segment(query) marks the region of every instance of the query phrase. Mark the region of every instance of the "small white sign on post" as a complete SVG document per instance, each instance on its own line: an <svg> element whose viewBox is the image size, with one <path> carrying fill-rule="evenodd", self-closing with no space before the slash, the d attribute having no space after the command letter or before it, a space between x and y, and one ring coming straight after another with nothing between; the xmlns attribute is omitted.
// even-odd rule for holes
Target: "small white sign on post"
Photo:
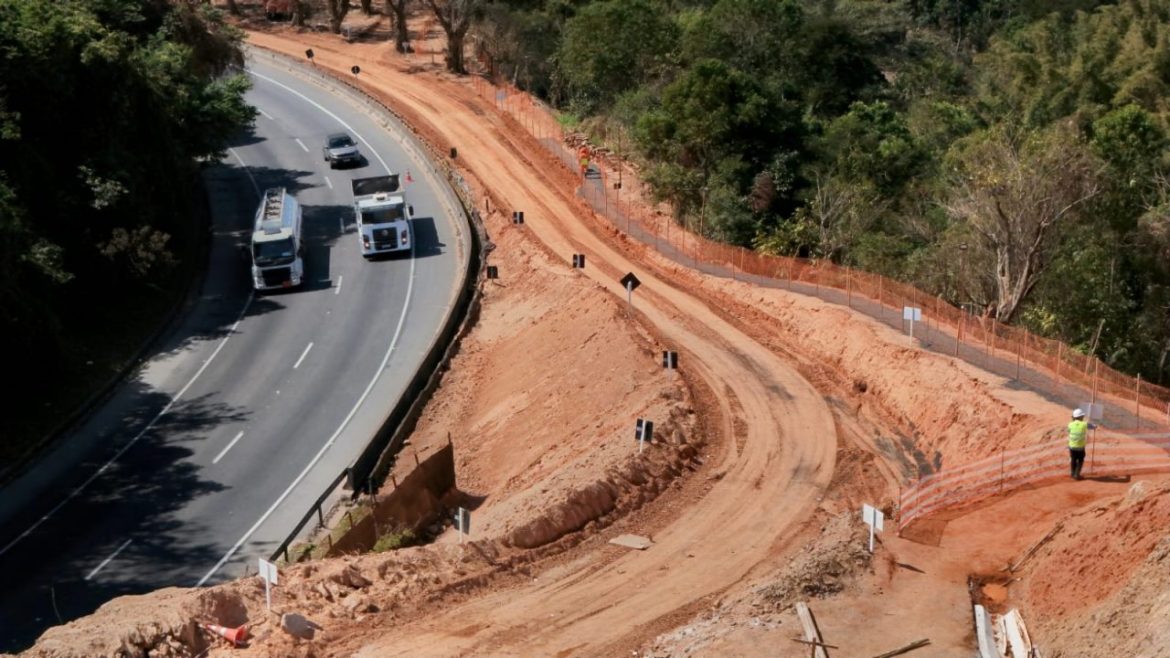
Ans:
<svg viewBox="0 0 1170 658"><path fill-rule="evenodd" d="M909 330L909 335L912 341L913 337L914 322L921 321L922 317L921 308L906 306L903 307L903 319L910 321Z"/></svg>
<svg viewBox="0 0 1170 658"><path fill-rule="evenodd" d="M470 515L469 510L459 507L457 510L455 517L455 524L459 532L459 543L463 543L463 537L465 533L469 535L470 529Z"/></svg>
<svg viewBox="0 0 1170 658"><path fill-rule="evenodd" d="M259 575L265 580L266 603L267 609L271 611L271 598L270 594L271 586L278 584L278 571L275 564L267 561L263 558L259 558Z"/></svg>
<svg viewBox="0 0 1170 658"><path fill-rule="evenodd" d="M863 504L862 514L864 522L870 527L869 546L869 551L873 554L875 532L884 530L884 515L882 511L867 504Z"/></svg>
<svg viewBox="0 0 1170 658"><path fill-rule="evenodd" d="M1085 411L1089 420L1101 420L1103 417L1103 403L1086 402L1081 405L1081 409Z"/></svg>

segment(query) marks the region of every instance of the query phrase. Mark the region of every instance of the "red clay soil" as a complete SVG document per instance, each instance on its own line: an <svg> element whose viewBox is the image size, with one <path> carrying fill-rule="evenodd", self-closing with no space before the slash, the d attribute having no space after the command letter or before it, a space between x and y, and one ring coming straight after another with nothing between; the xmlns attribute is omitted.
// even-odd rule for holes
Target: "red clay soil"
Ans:
<svg viewBox="0 0 1170 658"><path fill-rule="evenodd" d="M760 656L808 656L790 604L809 600L825 638L845 655L876 655L924 637L932 643L912 656L971 656L974 647L969 578L989 582L978 595L998 608L1021 606L1046 656L1124 655L1086 652L1086 617L1123 630L1117 614L1131 614L1132 629L1168 627L1164 528L1170 509L1160 480L1123 502L1131 483L1085 481L1014 493L916 524L912 539L896 537L891 520L871 558L858 509L867 502L891 512L899 484L923 467L970 461L996 448L1028 445L1061 425L1065 410L962 362L909 347L903 336L859 314L785 291L711 278L669 262L605 226L573 195L578 181L518 126L476 95L469 81L439 72L425 56L401 57L386 42L347 44L335 36L282 30L249 34L252 44L297 56L311 45L317 66L341 74L360 63L367 89L400 112L420 135L442 150L457 144L462 174L497 208L529 208L523 228L496 213L485 218L504 280L485 284L484 309L410 442L422 452L452 436L458 469L457 503L474 507L473 542L459 544L449 530L434 545L288 567L274 602L279 611L303 613L320 627L312 640L292 639L265 610L256 578L213 588L114 600L93 616L48 632L29 656L113 655L117 647L138 647L145 656L190 656L205 648L184 622L219 611L252 624L257 636L248 649L211 649L210 656ZM640 456L633 450L632 419L658 418L663 437ZM1002 572L1059 523L1062 529L1009 578ZM618 278L630 270L643 281L631 316ZM653 546L638 552L606 543L627 531L652 538ZM665 348L680 350L682 369L670 377L656 360ZM568 268L569 253L586 253L585 271ZM1166 637L1134 631L1135 643ZM1162 601L1142 609L1142 596Z"/></svg>

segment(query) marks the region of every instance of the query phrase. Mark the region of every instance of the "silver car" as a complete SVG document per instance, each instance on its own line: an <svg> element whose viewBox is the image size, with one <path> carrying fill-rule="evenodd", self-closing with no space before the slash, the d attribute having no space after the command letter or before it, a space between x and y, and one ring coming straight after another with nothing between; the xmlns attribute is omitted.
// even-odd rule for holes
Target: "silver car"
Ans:
<svg viewBox="0 0 1170 658"><path fill-rule="evenodd" d="M357 146L353 140L347 133L341 132L328 135L323 150L324 160L329 163L332 169L340 165L359 165L363 164L363 158Z"/></svg>

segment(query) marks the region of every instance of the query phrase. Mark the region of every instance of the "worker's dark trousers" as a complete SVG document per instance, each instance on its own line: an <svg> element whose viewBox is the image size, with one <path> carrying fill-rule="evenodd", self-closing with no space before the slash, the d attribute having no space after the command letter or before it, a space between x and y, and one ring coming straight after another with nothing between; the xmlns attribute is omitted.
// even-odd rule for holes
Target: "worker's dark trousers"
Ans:
<svg viewBox="0 0 1170 658"><path fill-rule="evenodd" d="M1070 448L1069 450L1071 467L1071 476L1078 479L1081 475L1081 472L1085 457L1085 451L1083 448L1077 449Z"/></svg>

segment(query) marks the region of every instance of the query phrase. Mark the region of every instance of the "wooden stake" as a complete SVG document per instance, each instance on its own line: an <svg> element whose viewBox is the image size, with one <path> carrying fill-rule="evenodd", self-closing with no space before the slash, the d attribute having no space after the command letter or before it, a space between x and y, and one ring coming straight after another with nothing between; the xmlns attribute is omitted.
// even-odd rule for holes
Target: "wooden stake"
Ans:
<svg viewBox="0 0 1170 658"><path fill-rule="evenodd" d="M921 639L899 648L873 657L876 658L891 658L930 644L930 639Z"/></svg>

